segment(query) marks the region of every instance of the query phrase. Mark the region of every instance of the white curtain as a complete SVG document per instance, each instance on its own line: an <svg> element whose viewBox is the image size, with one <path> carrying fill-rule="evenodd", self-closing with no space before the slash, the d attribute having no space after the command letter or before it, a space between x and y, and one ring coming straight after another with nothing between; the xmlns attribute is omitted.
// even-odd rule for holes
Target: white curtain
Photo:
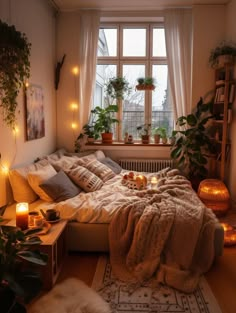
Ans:
<svg viewBox="0 0 236 313"><path fill-rule="evenodd" d="M91 109L93 98L93 94L95 83L96 75L96 71L97 51L99 31L100 19L100 15L99 11L93 10L86 10L81 12L80 16L80 20L79 59L79 112L80 128L82 128L88 121Z"/></svg>
<svg viewBox="0 0 236 313"><path fill-rule="evenodd" d="M170 86L173 103L174 115L175 120L180 116L189 114L191 110L192 82L192 11L189 9L171 9L165 11L165 33L169 76Z"/></svg>

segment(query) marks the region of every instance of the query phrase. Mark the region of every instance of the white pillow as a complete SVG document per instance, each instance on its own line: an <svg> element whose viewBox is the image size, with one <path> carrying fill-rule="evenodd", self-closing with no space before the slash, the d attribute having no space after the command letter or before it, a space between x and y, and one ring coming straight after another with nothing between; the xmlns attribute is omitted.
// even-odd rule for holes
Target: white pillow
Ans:
<svg viewBox="0 0 236 313"><path fill-rule="evenodd" d="M67 173L68 175L74 183L83 189L84 191L89 192L95 191L100 189L103 185L103 183L101 179L97 176L84 167L78 165L78 166L74 168L69 170Z"/></svg>
<svg viewBox="0 0 236 313"><path fill-rule="evenodd" d="M35 201L38 197L37 195L28 183L27 176L30 171L35 171L43 167L42 163L46 162L45 161L41 162L42 161L39 162L30 164L26 166L17 168L15 169L11 169L9 172L9 179L13 194L13 197L16 202L26 202L31 203Z"/></svg>
<svg viewBox="0 0 236 313"><path fill-rule="evenodd" d="M73 166L78 159L79 158L75 157L71 156L72 157L66 156L62 156L59 160L56 161L52 161L51 159L50 164L56 169L54 170L59 171L61 170L66 171L73 167Z"/></svg>
<svg viewBox="0 0 236 313"><path fill-rule="evenodd" d="M39 185L50 178L57 174L56 170L54 169L52 165L49 164L36 171L33 171L29 172L27 177L28 179L28 181L31 187L38 196L43 200L49 202L53 201L54 200L45 193L45 192Z"/></svg>

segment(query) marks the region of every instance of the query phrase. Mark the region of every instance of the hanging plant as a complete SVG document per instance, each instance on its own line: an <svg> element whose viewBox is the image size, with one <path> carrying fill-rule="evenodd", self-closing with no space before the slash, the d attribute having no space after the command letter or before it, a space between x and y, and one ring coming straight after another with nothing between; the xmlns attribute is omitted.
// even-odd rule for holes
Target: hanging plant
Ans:
<svg viewBox="0 0 236 313"><path fill-rule="evenodd" d="M10 26L0 20L0 106L2 110L3 120L6 124L8 126L14 129L16 121L16 118L15 114L17 106L17 102L16 100L20 89L23 85L25 81L30 75L30 61L29 61L31 45L28 41L26 35L16 30L14 26Z"/></svg>

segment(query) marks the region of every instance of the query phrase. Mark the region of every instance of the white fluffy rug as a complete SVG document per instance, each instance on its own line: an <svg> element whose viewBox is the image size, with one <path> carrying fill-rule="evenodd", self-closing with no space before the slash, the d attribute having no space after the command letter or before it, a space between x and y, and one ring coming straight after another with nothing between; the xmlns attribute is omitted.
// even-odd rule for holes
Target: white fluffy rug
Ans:
<svg viewBox="0 0 236 313"><path fill-rule="evenodd" d="M109 305L102 299L100 295L90 288L83 282L77 279L73 278L69 278L61 283L54 286L54 288L35 302L36 303L32 304L28 310L28 313L111 313Z"/></svg>
<svg viewBox="0 0 236 313"><path fill-rule="evenodd" d="M113 313L132 313L136 312L141 313L198 313L222 313L215 298L206 280L202 277L196 291L190 294L185 294L167 286L159 285L153 280L146 284L141 286L137 284L130 284L117 280L113 275L111 266L107 256L102 256L99 260L93 282L92 287L109 303Z"/></svg>

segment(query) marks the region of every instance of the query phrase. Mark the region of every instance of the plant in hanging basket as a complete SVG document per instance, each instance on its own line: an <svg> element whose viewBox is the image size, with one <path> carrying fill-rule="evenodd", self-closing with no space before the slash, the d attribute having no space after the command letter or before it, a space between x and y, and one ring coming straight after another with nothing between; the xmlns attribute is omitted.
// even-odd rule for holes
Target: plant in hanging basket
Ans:
<svg viewBox="0 0 236 313"><path fill-rule="evenodd" d="M147 77L145 78L141 77L137 79L138 84L136 86L136 90L154 90L155 88L155 79L151 77Z"/></svg>
<svg viewBox="0 0 236 313"><path fill-rule="evenodd" d="M110 78L106 85L106 90L107 96L113 98L111 99L119 100L123 100L126 93L127 95L130 93L131 89L130 85L129 87L129 82L124 78L126 77L121 77L117 76L119 77L114 77Z"/></svg>
<svg viewBox="0 0 236 313"><path fill-rule="evenodd" d="M20 89L23 85L25 81L30 75L30 61L29 61L31 45L28 41L26 35L16 30L14 26L10 26L0 20L0 106L2 110L3 117L3 121L10 127L14 129L15 125L16 119L15 113L17 108L17 102L16 100Z"/></svg>
<svg viewBox="0 0 236 313"><path fill-rule="evenodd" d="M216 68L222 66L224 66L225 63L234 63L234 59L236 55L236 43L229 41L230 42L224 41L222 41L217 47L211 50L209 58L209 63L212 68Z"/></svg>

